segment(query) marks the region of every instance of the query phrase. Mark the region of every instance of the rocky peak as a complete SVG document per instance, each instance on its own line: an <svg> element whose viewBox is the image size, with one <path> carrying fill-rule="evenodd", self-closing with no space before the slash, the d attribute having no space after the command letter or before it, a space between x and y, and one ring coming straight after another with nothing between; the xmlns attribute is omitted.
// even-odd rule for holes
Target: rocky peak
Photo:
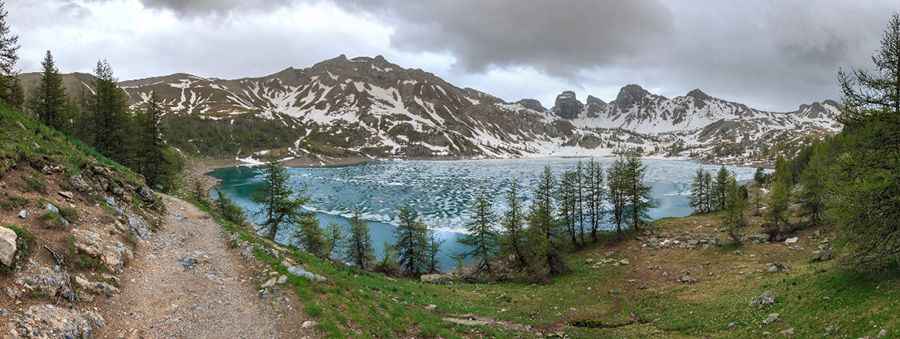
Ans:
<svg viewBox="0 0 900 339"><path fill-rule="evenodd" d="M646 96L650 95L651 93L640 86L635 84L630 84L623 87L620 91L615 101L618 106L623 108L632 106L638 103Z"/></svg>
<svg viewBox="0 0 900 339"><path fill-rule="evenodd" d="M602 100L591 95L589 95L586 99L585 111L587 112L588 117L597 117L602 112L606 110L607 104L606 102Z"/></svg>
<svg viewBox="0 0 900 339"><path fill-rule="evenodd" d="M687 97L691 97L697 100L704 101L713 98L701 90L699 89L694 89L687 93Z"/></svg>
<svg viewBox="0 0 900 339"><path fill-rule="evenodd" d="M554 113L558 116L565 119L573 119L578 117L584 106L581 102L577 100L577 97L574 91L565 91L557 96L553 110Z"/></svg>
<svg viewBox="0 0 900 339"><path fill-rule="evenodd" d="M521 105L529 109L541 112L545 112L546 108L542 105L540 101L536 100L537 99L525 98L527 99L522 99L517 102L516 103Z"/></svg>

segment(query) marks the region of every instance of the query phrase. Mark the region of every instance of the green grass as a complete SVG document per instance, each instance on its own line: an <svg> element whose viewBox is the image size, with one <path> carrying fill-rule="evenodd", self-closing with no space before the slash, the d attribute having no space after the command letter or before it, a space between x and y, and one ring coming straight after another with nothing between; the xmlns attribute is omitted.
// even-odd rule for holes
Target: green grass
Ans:
<svg viewBox="0 0 900 339"><path fill-rule="evenodd" d="M49 229L60 230L64 230L68 227L60 213L49 211L39 217L40 222L42 226Z"/></svg>
<svg viewBox="0 0 900 339"><path fill-rule="evenodd" d="M329 282L315 284L293 276L289 281L304 304L304 312L319 321L319 329L329 337L529 337L527 333L512 332L499 327L461 327L440 320L445 316L472 314L517 324L530 325L547 333L563 332L570 338L621 338L625 337L694 338L756 338L793 328L796 337L822 337L830 327L834 337L875 337L882 328L889 331L888 337L900 335L900 270L876 275L865 275L846 270L838 260L810 264L807 253L783 248L781 244L758 245L748 244L740 248L720 247L675 252L663 258L653 256L655 250L639 249L640 258L625 266L598 265L586 262L589 257L595 262L612 249L616 249L615 259L628 251L608 240L571 254L566 259L571 271L547 284L509 283L432 285L406 279L395 279L334 264L293 249L289 256L308 270L327 277ZM651 258L655 262L675 260L688 265L706 265L723 269L714 279L702 275L700 284L690 285L662 281L645 289L638 288L633 272ZM227 231L238 233L242 239L256 244L256 257L278 272L287 273L280 261L264 249L268 242L260 240L250 231L225 221L221 216L213 215ZM787 262L792 269L789 273L770 274L749 269L746 275L738 274L731 257L761 266L760 261L777 260ZM657 221L656 227L694 229L698 223L715 221L715 215ZM776 304L763 308L749 306L750 301L765 291L775 292ZM780 313L780 320L770 326L761 323L771 313ZM767 258L768 251L783 250L775 259ZM433 312L424 309L429 303L438 306Z"/></svg>
<svg viewBox="0 0 900 339"><path fill-rule="evenodd" d="M30 203L28 199L23 197L15 196L11 196L4 193L3 197L0 197L0 210L9 211L15 211L27 207Z"/></svg>
<svg viewBox="0 0 900 339"><path fill-rule="evenodd" d="M27 192L46 193L47 189L47 183L45 179L41 177L36 175L31 175L33 176L28 176L24 177L24 185L23 190Z"/></svg>

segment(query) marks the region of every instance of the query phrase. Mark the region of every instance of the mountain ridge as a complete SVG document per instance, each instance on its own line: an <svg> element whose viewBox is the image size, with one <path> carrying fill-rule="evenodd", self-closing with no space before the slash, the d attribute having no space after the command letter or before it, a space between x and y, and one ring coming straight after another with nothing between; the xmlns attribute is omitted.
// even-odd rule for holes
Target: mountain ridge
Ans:
<svg viewBox="0 0 900 339"><path fill-rule="evenodd" d="M432 73L419 69L408 69L392 63L382 56L349 58L341 55L306 68L289 67L265 76L234 79L211 78L182 73L119 82L134 109L148 100L150 91L157 93L171 120L188 121L198 128L221 128L223 123L234 124L236 120L266 120L286 126L285 140L278 145L292 156L439 157L513 157L559 155L606 155L623 148L639 148L644 154L722 162L767 161L778 154L767 151L777 143L796 142L841 130L835 119L840 105L830 100L805 104L793 112L769 112L752 108L746 105L713 97L697 88L680 97L668 98L651 92L636 84L625 85L613 101L607 102L589 95L583 104L572 91L563 91L549 110L535 98L509 102L485 92L452 84ZM66 75L79 79L67 81L67 89L73 86L91 87L82 75ZM249 146L258 142L247 142L250 153L261 150ZM175 140L179 146L189 146L186 140ZM236 148L245 155L249 152L240 144ZM22 77L35 78L33 72ZM721 145L730 145L725 152Z"/></svg>

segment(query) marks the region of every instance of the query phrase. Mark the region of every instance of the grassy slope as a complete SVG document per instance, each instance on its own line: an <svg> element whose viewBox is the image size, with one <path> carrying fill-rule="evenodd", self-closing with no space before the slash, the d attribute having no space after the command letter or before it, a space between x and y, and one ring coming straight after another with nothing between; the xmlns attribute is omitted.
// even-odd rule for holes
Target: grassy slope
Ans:
<svg viewBox="0 0 900 339"><path fill-rule="evenodd" d="M88 164L99 164L111 168L129 182L136 184L143 181L140 177L125 167L109 159L77 140L69 137L38 122L34 119L4 105L0 103L0 174L4 173L17 163L44 164L62 166L68 175L76 175Z"/></svg>

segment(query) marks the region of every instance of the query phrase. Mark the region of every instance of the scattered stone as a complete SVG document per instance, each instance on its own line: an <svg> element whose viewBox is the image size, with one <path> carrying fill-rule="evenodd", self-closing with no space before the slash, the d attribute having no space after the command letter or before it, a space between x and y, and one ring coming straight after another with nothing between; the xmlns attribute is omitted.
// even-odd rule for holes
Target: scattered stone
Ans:
<svg viewBox="0 0 900 339"><path fill-rule="evenodd" d="M770 273L779 273L788 271L788 267L785 265L781 263L776 263L772 262L774 263L768 263L767 266L767 271Z"/></svg>
<svg viewBox="0 0 900 339"><path fill-rule="evenodd" d="M56 297L61 297L73 302L77 299L69 284L69 276L65 272L53 270L47 267L39 267L36 271L29 273L23 273L15 282L16 285L22 288L22 292L28 293L25 295L37 298L46 298L53 301ZM16 292L17 295L21 293Z"/></svg>
<svg viewBox="0 0 900 339"><path fill-rule="evenodd" d="M105 321L99 314L89 311L81 311L58 307L47 304L31 306L22 314L18 316L8 324L12 337L39 338L93 338L95 329L105 326Z"/></svg>
<svg viewBox="0 0 900 339"><path fill-rule="evenodd" d="M439 274L427 274L420 276L420 281L425 283L436 284L446 284L450 283L453 279L449 275Z"/></svg>
<svg viewBox="0 0 900 339"><path fill-rule="evenodd" d="M273 287L277 282L277 278L275 277L269 279L261 285L262 286L260 287L264 289Z"/></svg>
<svg viewBox="0 0 900 339"><path fill-rule="evenodd" d="M618 264L628 266L626 265L630 265L630 261L627 259L621 259L618 263Z"/></svg>
<svg viewBox="0 0 900 339"><path fill-rule="evenodd" d="M786 245L787 244L794 244L799 242L799 237L793 237L789 238L784 241Z"/></svg>
<svg viewBox="0 0 900 339"><path fill-rule="evenodd" d="M793 327L791 327L780 332L781 335L786 336L793 336L795 333L795 331Z"/></svg>
<svg viewBox="0 0 900 339"><path fill-rule="evenodd" d="M687 272L679 278L679 282L686 284L693 284L698 282L698 280L690 275L690 273L687 273Z"/></svg>
<svg viewBox="0 0 900 339"><path fill-rule="evenodd" d="M737 325L737 323L735 322L731 322L727 325L727 329L732 330L736 329Z"/></svg>
<svg viewBox="0 0 900 339"><path fill-rule="evenodd" d="M135 236L142 240L146 240L149 239L150 233L150 228L147 222L143 218L138 215L131 213L127 213L126 215L130 232Z"/></svg>
<svg viewBox="0 0 900 339"><path fill-rule="evenodd" d="M308 321L304 321L301 325L302 328L309 328L313 327L317 325L317 322L310 320L306 320Z"/></svg>
<svg viewBox="0 0 900 339"><path fill-rule="evenodd" d="M0 263L7 267L12 267L15 260L15 254L17 250L17 234L12 230L6 227L0 227Z"/></svg>
<svg viewBox="0 0 900 339"><path fill-rule="evenodd" d="M157 198L152 189L151 189L147 186L143 186L138 189L137 193L140 199L147 203L153 203L155 202Z"/></svg>
<svg viewBox="0 0 900 339"><path fill-rule="evenodd" d="M93 190L89 183L85 179L81 174L70 177L68 181L70 185L74 189L79 192L86 193L93 191Z"/></svg>
<svg viewBox="0 0 900 339"><path fill-rule="evenodd" d="M751 306L756 306L760 307L767 306L771 305L775 303L776 299L775 295L770 291L765 291L759 296L753 299L750 303Z"/></svg>
<svg viewBox="0 0 900 339"><path fill-rule="evenodd" d="M284 284L287 282L288 278L286 275L280 275L277 279L277 284Z"/></svg>
<svg viewBox="0 0 900 339"><path fill-rule="evenodd" d="M291 266L287 268L288 272L299 277L302 277L314 282L323 282L328 280L324 277L308 271L303 267L299 265Z"/></svg>
<svg viewBox="0 0 900 339"><path fill-rule="evenodd" d="M23 209L18 213L18 217L21 219L27 219L28 215L28 214L27 210Z"/></svg>
<svg viewBox="0 0 900 339"><path fill-rule="evenodd" d="M433 304L428 304L430 305L426 305L425 308L426 310L431 311L435 310L437 307L437 305Z"/></svg>
<svg viewBox="0 0 900 339"><path fill-rule="evenodd" d="M74 194L72 192L66 191L59 191L58 194L63 197L70 200L74 198Z"/></svg>
<svg viewBox="0 0 900 339"><path fill-rule="evenodd" d="M91 281L77 274L74 279L75 284L78 289L89 292L93 294L100 295L104 295L108 297L111 297L119 293L119 289L107 283L103 282L97 282Z"/></svg>
<svg viewBox="0 0 900 339"><path fill-rule="evenodd" d="M811 261L814 262L822 262L831 260L833 257L833 253L831 248L827 246L827 248L820 249L813 252L813 255Z"/></svg>
<svg viewBox="0 0 900 339"><path fill-rule="evenodd" d="M132 259L133 255L132 251L124 245L117 241L109 244L105 243L98 233L89 230L81 229L74 229L72 233L75 248L77 253L86 255L90 257L100 259L101 262L109 271L118 273L122 271L126 262Z"/></svg>
<svg viewBox="0 0 900 339"><path fill-rule="evenodd" d="M46 210L51 213L56 213L58 214L60 212L58 208L54 205L51 203L47 203L46 206Z"/></svg>
<svg viewBox="0 0 900 339"><path fill-rule="evenodd" d="M209 257L204 252L196 251L178 260L178 263L183 266L187 270L192 270L196 265L204 264L209 262Z"/></svg>
<svg viewBox="0 0 900 339"><path fill-rule="evenodd" d="M778 313L772 313L768 315L766 319L763 320L763 324L765 325L769 325L773 323L778 321L780 318L780 314Z"/></svg>

